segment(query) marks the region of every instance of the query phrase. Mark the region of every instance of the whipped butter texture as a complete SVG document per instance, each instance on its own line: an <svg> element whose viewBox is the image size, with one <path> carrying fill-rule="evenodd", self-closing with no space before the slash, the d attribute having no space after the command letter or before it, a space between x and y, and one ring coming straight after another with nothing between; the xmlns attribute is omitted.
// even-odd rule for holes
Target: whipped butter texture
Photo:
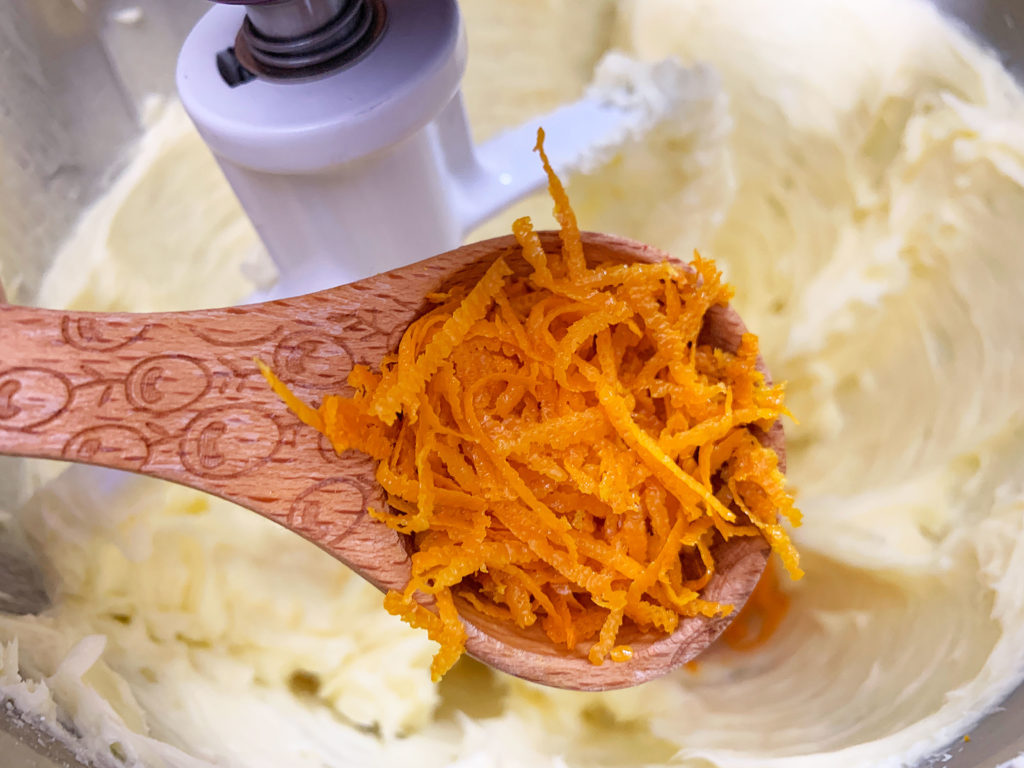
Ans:
<svg viewBox="0 0 1024 768"><path fill-rule="evenodd" d="M428 681L432 643L383 611L379 593L313 546L251 513L183 488L76 467L27 466L35 492L23 504L0 499L0 506L21 521L45 560L54 605L38 616L0 616L0 695L110 765L257 768L341 766L687 766L694 768L905 766L957 739L1016 686L1024 671L1024 94L991 56L918 0L520 0L462 0L471 49L464 94L480 138L582 94L601 55L614 48L643 61L674 57L716 73L722 92L684 125L667 125L588 176L571 179L569 192L583 226L633 237L686 257L695 247L718 261L737 290L736 307L757 333L774 376L789 383L789 473L806 521L795 533L808 575L791 585L792 611L773 640L755 652L712 649L694 672L682 670L637 689L593 695L545 689L495 673L466 658L439 686ZM162 106L132 163L59 254L36 303L81 309L160 310L235 302L273 276L256 237L179 105ZM480 234L505 234L514 215L548 210L540 195L486 226Z"/></svg>

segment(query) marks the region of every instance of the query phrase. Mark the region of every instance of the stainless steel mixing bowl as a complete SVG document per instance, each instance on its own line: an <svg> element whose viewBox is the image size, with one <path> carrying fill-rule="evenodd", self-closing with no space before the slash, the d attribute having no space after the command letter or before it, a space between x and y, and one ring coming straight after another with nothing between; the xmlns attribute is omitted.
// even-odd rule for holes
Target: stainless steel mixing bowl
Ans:
<svg viewBox="0 0 1024 768"><path fill-rule="evenodd" d="M79 212L102 191L123 160L125 149L141 131L140 105L146 94L172 92L175 56L185 35L208 4L202 0L99 0L72 3L64 0L0 3L0 130L4 151L0 153L0 276L16 299L30 304L57 244L65 237ZM955 744L923 764L948 768L995 768L1011 761L1024 768L1024 686L971 732L971 742ZM934 0L935 4L962 21L1001 56L1008 68L1024 81L1024 0ZM85 768L72 752L27 725L0 701L0 768ZM0 611L33 613L47 604L41 581L15 530L6 527L0 516ZM6 502L20 494L11 459L0 461L0 487Z"/></svg>

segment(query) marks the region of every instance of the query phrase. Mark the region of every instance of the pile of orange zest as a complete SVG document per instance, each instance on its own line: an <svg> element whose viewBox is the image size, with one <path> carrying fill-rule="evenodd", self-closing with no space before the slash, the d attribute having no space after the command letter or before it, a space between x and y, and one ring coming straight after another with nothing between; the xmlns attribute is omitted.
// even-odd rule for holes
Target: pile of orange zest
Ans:
<svg viewBox="0 0 1024 768"><path fill-rule="evenodd" d="M748 334L734 353L711 347L700 335L710 307L729 303L732 293L711 261L696 254L688 269L669 264L589 264L569 201L544 152L542 131L536 148L547 172L561 232L561 251L548 253L527 217L514 222L513 231L532 273L520 277L498 258L474 286L431 295L438 304L412 323L378 372L358 365L349 376L352 397L329 396L315 409L299 401L264 365L261 369L277 393L304 422L326 435L337 450L358 449L379 460L376 476L388 496L388 508L369 513L395 530L413 537L412 578L404 590L387 593L384 607L441 644L430 670L436 681L464 651L466 634L459 617L460 605L522 629L537 627L554 643L587 655L592 663L629 660L633 649L618 640L625 627L671 634L685 617L728 615L733 607L701 598L715 570L713 544L738 536L764 536L794 579L802 576L796 553L779 516L800 524L775 453L757 439L785 412L782 386L769 384L757 369L758 339Z"/></svg>

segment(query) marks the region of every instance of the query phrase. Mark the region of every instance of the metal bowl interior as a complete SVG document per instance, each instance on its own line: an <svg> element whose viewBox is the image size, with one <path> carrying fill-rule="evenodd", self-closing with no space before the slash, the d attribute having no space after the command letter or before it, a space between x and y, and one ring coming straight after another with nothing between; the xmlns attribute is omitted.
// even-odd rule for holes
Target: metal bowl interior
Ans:
<svg viewBox="0 0 1024 768"><path fill-rule="evenodd" d="M19 167L7 168L0 156L0 170L21 203L14 212L0 212L0 226L6 233L0 245L0 273L16 259L34 266L22 270L17 295L32 297L50 254L67 233L78 212L103 189L104 183L119 166L124 146L143 130L137 105L145 92L169 93L173 87L171 62L193 22L208 6L203 0L137 0L133 4L154 22L132 30L130 18L110 14L114 2L107 0L87 4L11 4L0 9L0 49L23 52L28 58L5 72L0 115L0 135L17 149ZM1024 685L972 731L970 742L960 742L924 761L921 767L995 768L1024 755ZM936 5L960 20L997 53L1011 72L1024 81L1024 5L1018 0L933 0ZM67 747L42 734L8 707L0 706L0 754L5 768L87 768ZM29 613L46 606L42 582L15 534L0 522L0 610ZM19 493L10 460L0 461L0 486L8 493ZM31 226L31 222L44 219L47 227Z"/></svg>

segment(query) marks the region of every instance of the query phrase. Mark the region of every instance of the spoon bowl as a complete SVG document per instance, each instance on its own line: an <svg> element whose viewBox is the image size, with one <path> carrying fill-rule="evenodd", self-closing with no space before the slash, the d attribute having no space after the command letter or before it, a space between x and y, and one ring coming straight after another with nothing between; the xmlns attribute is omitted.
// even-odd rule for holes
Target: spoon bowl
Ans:
<svg viewBox="0 0 1024 768"><path fill-rule="evenodd" d="M354 364L377 368L411 322L430 306L424 297L456 282L474 281L499 257L524 274L528 268L511 236L475 243L387 273L309 295L255 305L177 313L105 314L0 306L0 453L80 462L121 469L169 480L223 497L275 521L316 544L380 589L403 589L411 578L410 541L367 515L367 507L382 508L387 502L374 477L374 460L350 450L338 456L324 437L303 425L269 389L253 361L260 357L303 400L314 403L325 395L350 392L346 379ZM467 651L486 664L534 682L575 690L603 690L633 686L661 675L699 655L736 616L685 618L672 635L619 634L635 651L628 661L592 665L584 653L555 646L537 626L524 631L481 614L466 603L457 605L467 628ZM703 592L706 599L741 607L762 574L770 547L760 536L718 541L713 548L717 571ZM582 237L590 263L668 260L666 253L627 239L586 232ZM706 317L701 341L733 351L746 327L732 308L714 307ZM784 436L779 422L760 438L784 460ZM540 235L547 250L560 248L557 232Z"/></svg>

